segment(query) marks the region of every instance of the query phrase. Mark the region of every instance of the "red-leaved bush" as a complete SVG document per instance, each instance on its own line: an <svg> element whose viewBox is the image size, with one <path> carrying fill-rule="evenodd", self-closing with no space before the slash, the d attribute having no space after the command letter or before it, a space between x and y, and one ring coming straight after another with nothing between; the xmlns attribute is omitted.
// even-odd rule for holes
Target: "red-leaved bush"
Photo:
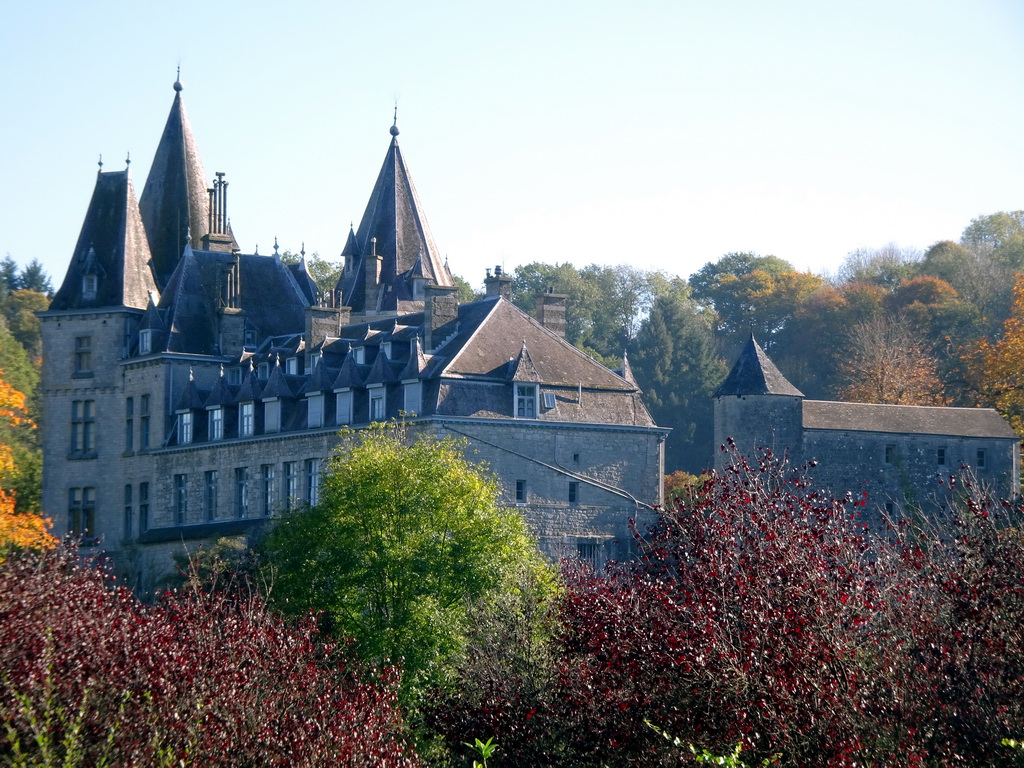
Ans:
<svg viewBox="0 0 1024 768"><path fill-rule="evenodd" d="M22 552L0 564L0 711L6 731L0 738L0 761L6 764L268 766L414 766L420 763L403 738L402 720L395 698L397 672L390 670L369 681L345 663L341 649L320 640L313 619L286 625L269 614L260 600L245 590L206 592L193 587L166 594L153 606L141 604L126 588L114 586L105 570L83 561L72 551L60 549L42 553Z"/></svg>
<svg viewBox="0 0 1024 768"><path fill-rule="evenodd" d="M661 737L647 722L686 743L722 756L742 742L744 763L798 766L964 766L1017 765L1024 754L1000 743L1024 735L1024 547L1018 509L991 502L971 487L942 521L867 529L858 519L865 499L831 497L815 491L806 476L767 454L753 469L741 461L707 481L638 542L643 559L616 565L600 576L575 567L567 570L567 591L554 610L562 630L542 677L483 669L495 659L471 656L462 674L473 684L435 706L433 724L453 740L494 736L506 765L669 765L693 758Z"/></svg>

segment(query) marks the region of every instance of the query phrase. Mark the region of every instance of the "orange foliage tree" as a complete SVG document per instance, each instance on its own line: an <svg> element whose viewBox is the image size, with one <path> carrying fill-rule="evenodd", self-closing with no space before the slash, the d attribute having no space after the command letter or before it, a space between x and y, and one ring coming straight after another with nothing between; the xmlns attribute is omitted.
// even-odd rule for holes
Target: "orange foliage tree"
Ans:
<svg viewBox="0 0 1024 768"><path fill-rule="evenodd" d="M50 521L37 514L31 513L19 513L15 511L15 498L13 492L0 488L0 553L17 547L44 548L52 546L57 542L48 532ZM34 426L26 414L25 395L7 382L0 371L0 422L14 426L27 425ZM8 445L0 441L0 475L8 475L15 469L12 448Z"/></svg>
<svg viewBox="0 0 1024 768"><path fill-rule="evenodd" d="M976 352L972 357L969 364L971 373L983 400L994 407L1007 419L1018 434L1024 435L1024 272L1018 276L1014 289L1014 297L1010 315L1004 323L1002 335L994 342L987 339L980 341Z"/></svg>

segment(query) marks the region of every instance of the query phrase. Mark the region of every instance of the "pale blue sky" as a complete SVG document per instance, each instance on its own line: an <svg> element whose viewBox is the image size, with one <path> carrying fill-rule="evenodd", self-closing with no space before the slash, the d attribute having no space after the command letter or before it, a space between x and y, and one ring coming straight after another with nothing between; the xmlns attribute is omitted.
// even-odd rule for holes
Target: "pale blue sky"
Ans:
<svg viewBox="0 0 1024 768"><path fill-rule="evenodd" d="M478 285L486 267L534 261L636 265L685 276L729 251L747 250L780 256L818 273L835 270L849 251L892 243L922 249L941 239L956 239L973 216L1024 207L1024 4L1017 0L805 2L654 2L310 2L40 2L9 4L0 17L0 100L7 114L0 125L5 171L0 191L0 251L23 263L38 257L59 285L70 258L94 184L97 156L102 152L106 170L121 169L127 151L139 195L173 97L174 70L180 61L185 101L207 173L227 172L232 226L244 250L270 253L275 235L284 248L337 256L351 222L359 220L386 149L394 99L398 97L400 141L440 251L449 256L452 270Z"/></svg>

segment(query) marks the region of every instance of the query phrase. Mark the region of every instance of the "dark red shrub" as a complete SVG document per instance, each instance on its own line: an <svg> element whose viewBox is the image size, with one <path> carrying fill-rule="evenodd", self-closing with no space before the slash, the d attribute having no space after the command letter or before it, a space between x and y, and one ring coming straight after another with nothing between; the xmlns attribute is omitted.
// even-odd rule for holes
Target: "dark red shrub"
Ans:
<svg viewBox="0 0 1024 768"><path fill-rule="evenodd" d="M11 556L0 568L0 711L8 728L0 756L12 757L20 752L41 758L48 749L70 764L157 765L162 764L283 766L306 765L419 765L402 738L402 722L395 700L396 673L391 669L370 682L345 665L340 649L320 641L312 619L288 626L271 616L258 599L242 590L207 593L192 588L167 594L154 606L141 605L127 589L114 586L101 568L81 562L73 551Z"/></svg>

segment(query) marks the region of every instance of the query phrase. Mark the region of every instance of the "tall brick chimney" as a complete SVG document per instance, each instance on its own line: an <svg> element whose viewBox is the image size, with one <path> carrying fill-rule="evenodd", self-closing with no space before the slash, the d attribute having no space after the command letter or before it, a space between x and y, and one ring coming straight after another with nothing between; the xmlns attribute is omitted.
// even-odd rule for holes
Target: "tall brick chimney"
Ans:
<svg viewBox="0 0 1024 768"><path fill-rule="evenodd" d="M547 291L538 297L536 305L536 318L547 329L564 338L566 329L567 294L555 294L550 286Z"/></svg>
<svg viewBox="0 0 1024 768"><path fill-rule="evenodd" d="M445 339L436 333L441 326L456 320L458 315L457 287L426 285L424 290L426 298L424 308L424 351L431 352Z"/></svg>

